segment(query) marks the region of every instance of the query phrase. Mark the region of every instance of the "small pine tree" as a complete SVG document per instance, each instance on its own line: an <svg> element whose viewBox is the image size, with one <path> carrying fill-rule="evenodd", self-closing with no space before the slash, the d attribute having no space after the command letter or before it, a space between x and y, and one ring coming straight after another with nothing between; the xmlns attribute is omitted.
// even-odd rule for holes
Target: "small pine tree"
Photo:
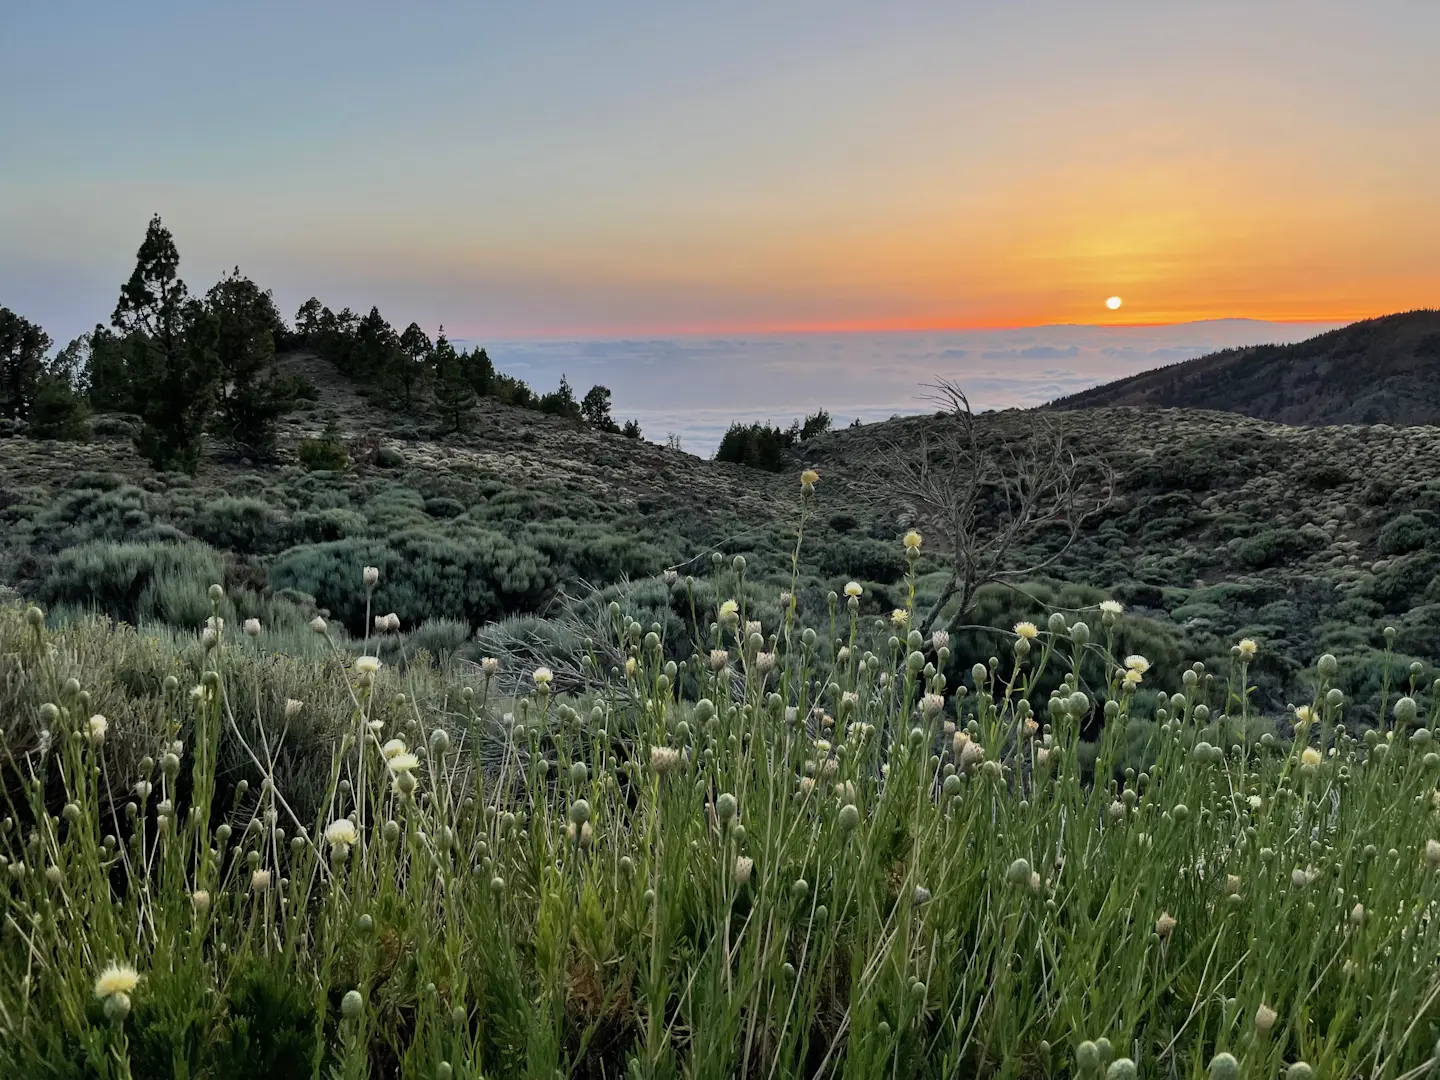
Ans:
<svg viewBox="0 0 1440 1080"><path fill-rule="evenodd" d="M41 377L45 371L44 359L52 341L42 328L6 308L0 308L0 418L26 420L33 404Z"/></svg>
<svg viewBox="0 0 1440 1080"><path fill-rule="evenodd" d="M208 310L215 319L219 376L215 428L241 450L259 458L269 457L274 451L278 419L294 408L297 396L296 380L283 376L276 363L276 340L285 330L270 293L262 290L252 281L241 276L237 266L231 275L213 287L207 295Z"/></svg>
<svg viewBox="0 0 1440 1080"><path fill-rule="evenodd" d="M45 371L37 381L36 389L30 412L27 434L33 439L49 439L80 442L88 441L90 435L88 406L85 398L63 374L55 371Z"/></svg>
<svg viewBox="0 0 1440 1080"><path fill-rule="evenodd" d="M446 338L442 326L433 351L432 364L434 373L435 405L450 432L460 432L467 430L470 414L476 403L476 396L459 355Z"/></svg>
<svg viewBox="0 0 1440 1080"><path fill-rule="evenodd" d="M579 406L581 416L587 423L606 431L617 433L621 430L611 417L611 391L602 385L595 385L586 393Z"/></svg>

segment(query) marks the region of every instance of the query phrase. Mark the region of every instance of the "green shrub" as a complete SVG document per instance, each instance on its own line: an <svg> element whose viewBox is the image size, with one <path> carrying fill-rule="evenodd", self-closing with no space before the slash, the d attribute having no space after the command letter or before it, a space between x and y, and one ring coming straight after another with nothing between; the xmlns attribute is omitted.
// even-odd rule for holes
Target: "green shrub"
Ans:
<svg viewBox="0 0 1440 1080"><path fill-rule="evenodd" d="M1381 554L1388 556L1407 554L1422 549L1430 542L1432 531L1429 525L1415 514L1402 514L1392 519L1379 533L1378 546Z"/></svg>
<svg viewBox="0 0 1440 1080"><path fill-rule="evenodd" d="M118 544L94 542L64 551L55 559L38 593L45 604L67 604L98 611L134 624L145 618L192 626L201 623L209 612L205 594L210 585L223 580L224 567L219 554L199 543L172 544L164 543Z"/></svg>
<svg viewBox="0 0 1440 1080"><path fill-rule="evenodd" d="M432 617L459 619L474 625L515 612L533 610L541 604L556 581L545 557L534 548L514 543L500 533L471 533L463 543L413 530L387 539L349 539L292 549L279 556L268 571L272 587L294 589L312 596L355 635L365 632L365 597L357 588L363 566L377 566L382 576L374 597L374 613L396 612L405 624L419 624Z"/></svg>
<svg viewBox="0 0 1440 1080"><path fill-rule="evenodd" d="M298 459L301 465L312 471L343 471L349 466L349 455L341 437L338 425L332 420L327 425L319 439L302 439L297 450Z"/></svg>
<svg viewBox="0 0 1440 1080"><path fill-rule="evenodd" d="M264 501L252 498L236 498L225 496L207 504L191 524L191 533L213 547L248 554L260 554L278 551L287 546L288 530L284 516Z"/></svg>

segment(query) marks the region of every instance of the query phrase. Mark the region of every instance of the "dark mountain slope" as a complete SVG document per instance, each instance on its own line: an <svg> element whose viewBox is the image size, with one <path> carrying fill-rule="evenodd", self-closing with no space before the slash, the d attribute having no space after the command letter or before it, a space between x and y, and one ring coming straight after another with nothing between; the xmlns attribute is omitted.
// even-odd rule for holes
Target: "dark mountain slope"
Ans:
<svg viewBox="0 0 1440 1080"><path fill-rule="evenodd" d="M1232 412L1291 425L1386 424L1401 426L1440 424L1440 310L1419 310L1358 322L1294 345L1263 345L1223 351L1136 375L1055 401L1048 408L1073 409L1124 406L1178 407Z"/></svg>

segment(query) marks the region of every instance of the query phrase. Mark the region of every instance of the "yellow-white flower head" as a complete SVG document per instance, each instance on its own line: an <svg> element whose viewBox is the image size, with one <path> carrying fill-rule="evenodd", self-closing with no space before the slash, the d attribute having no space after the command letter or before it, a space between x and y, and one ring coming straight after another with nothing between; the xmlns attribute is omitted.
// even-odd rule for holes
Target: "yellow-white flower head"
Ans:
<svg viewBox="0 0 1440 1080"><path fill-rule="evenodd" d="M284 714L287 719L292 719L298 716L304 710L304 702L298 699L291 698L287 698L284 705Z"/></svg>
<svg viewBox="0 0 1440 1080"><path fill-rule="evenodd" d="M1296 727L1310 724L1314 719L1314 712L1309 705L1295 706L1294 712L1296 719Z"/></svg>
<svg viewBox="0 0 1440 1080"><path fill-rule="evenodd" d="M97 978L94 985L94 993L97 998L104 999L118 993L128 994L134 991L140 978L133 966L111 962Z"/></svg>
<svg viewBox="0 0 1440 1080"><path fill-rule="evenodd" d="M419 760L413 753L401 752L387 757L386 763L390 771L395 774L414 772L419 766Z"/></svg>
<svg viewBox="0 0 1440 1080"><path fill-rule="evenodd" d="M739 609L739 605L737 601L733 599L727 599L720 604L719 611L719 621L722 623L731 623L738 620Z"/></svg>
<svg viewBox="0 0 1440 1080"><path fill-rule="evenodd" d="M1016 622L1013 628L1013 632L1021 639L1034 640L1038 635L1038 630L1034 623L1026 621Z"/></svg>
<svg viewBox="0 0 1440 1080"><path fill-rule="evenodd" d="M912 552L918 552L922 543L922 536L917 530L911 529L905 535L903 539L903 544L906 550Z"/></svg>
<svg viewBox="0 0 1440 1080"><path fill-rule="evenodd" d="M1142 655L1134 654L1126 657L1125 664L1126 669L1132 671L1137 671L1142 675L1148 672L1151 666L1149 661Z"/></svg>
<svg viewBox="0 0 1440 1080"><path fill-rule="evenodd" d="M849 581L844 588L844 592L847 597L856 598L860 597L863 592L862 586L857 581Z"/></svg>
<svg viewBox="0 0 1440 1080"><path fill-rule="evenodd" d="M903 627L909 622L909 614L906 610L897 608L892 611L891 616L891 622L896 627Z"/></svg>
<svg viewBox="0 0 1440 1080"><path fill-rule="evenodd" d="M382 754L386 759L390 759L407 752L408 748L406 743L402 739L396 738L388 741L382 746Z"/></svg>
<svg viewBox="0 0 1440 1080"><path fill-rule="evenodd" d="M532 678L537 687L544 689L548 688L553 681L554 676L552 671L547 667L541 666L536 668L532 674Z"/></svg>
<svg viewBox="0 0 1440 1080"><path fill-rule="evenodd" d="M811 488L819 479L819 474L813 469L807 468L801 472L800 481L803 488Z"/></svg>
<svg viewBox="0 0 1440 1080"><path fill-rule="evenodd" d="M103 744L108 728L108 721L106 717L100 714L90 716L87 727L89 741L96 746Z"/></svg>
<svg viewBox="0 0 1440 1080"><path fill-rule="evenodd" d="M1253 639L1245 638L1240 641L1237 646L1239 654L1242 659L1247 661L1253 659L1257 653L1258 649L1258 645Z"/></svg>
<svg viewBox="0 0 1440 1080"><path fill-rule="evenodd" d="M378 657L367 655L363 655L356 658L354 665L354 669L357 673L366 674L372 674L377 673L381 666L381 662Z"/></svg>
<svg viewBox="0 0 1440 1080"><path fill-rule="evenodd" d="M342 818L334 821L327 826L324 833L326 841L332 845L354 845L358 839L358 831L354 822L348 818Z"/></svg>
<svg viewBox="0 0 1440 1080"><path fill-rule="evenodd" d="M1313 747L1308 746L1301 752L1301 760L1303 764L1313 766L1318 765L1323 761L1323 756L1319 750Z"/></svg>
<svg viewBox="0 0 1440 1080"><path fill-rule="evenodd" d="M1124 686L1129 689L1133 690L1141 684L1143 677L1141 671L1134 669L1127 669L1124 673L1122 680Z"/></svg>
<svg viewBox="0 0 1440 1080"><path fill-rule="evenodd" d="M1109 599L1100 602L1099 609L1102 613L1114 616L1121 614L1123 610L1123 605L1117 601Z"/></svg>

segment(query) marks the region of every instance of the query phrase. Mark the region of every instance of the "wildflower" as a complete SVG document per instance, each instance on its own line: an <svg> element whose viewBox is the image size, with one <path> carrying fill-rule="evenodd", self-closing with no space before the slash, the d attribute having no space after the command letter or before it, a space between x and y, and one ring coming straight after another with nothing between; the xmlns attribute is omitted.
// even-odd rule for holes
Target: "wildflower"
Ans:
<svg viewBox="0 0 1440 1080"><path fill-rule="evenodd" d="M1426 841L1425 854L1426 859L1432 867L1440 867L1440 842L1434 839L1430 839Z"/></svg>
<svg viewBox="0 0 1440 1080"><path fill-rule="evenodd" d="M205 628L215 631L217 634L224 630L224 618L212 615L207 618Z"/></svg>
<svg viewBox="0 0 1440 1080"><path fill-rule="evenodd" d="M937 651L948 648L949 644L949 633L942 630L936 631L932 634L932 646Z"/></svg>
<svg viewBox="0 0 1440 1080"><path fill-rule="evenodd" d="M984 760L985 756L984 748L978 743L967 738L960 750L959 761L961 771L967 771Z"/></svg>
<svg viewBox="0 0 1440 1080"><path fill-rule="evenodd" d="M1257 644L1253 639L1245 638L1240 641L1237 646L1240 658L1243 660L1248 661L1254 658L1258 650Z"/></svg>
<svg viewBox="0 0 1440 1080"><path fill-rule="evenodd" d="M1307 888L1311 882L1311 875L1305 870L1297 867L1292 871L1291 878L1292 887L1297 890L1301 890Z"/></svg>
<svg viewBox="0 0 1440 1080"><path fill-rule="evenodd" d="M1323 756L1319 750L1313 747L1308 746L1301 752L1301 760L1303 765L1315 766L1320 764L1323 760Z"/></svg>
<svg viewBox="0 0 1440 1080"><path fill-rule="evenodd" d="M1254 1019L1254 1024L1257 1036L1262 1038L1267 1037L1275 1025L1277 1018L1277 1014L1275 1010L1262 1002L1258 1007Z"/></svg>
<svg viewBox="0 0 1440 1080"><path fill-rule="evenodd" d="M1100 602L1099 609L1103 614L1117 616L1122 613L1123 607L1121 603L1112 599L1108 599Z"/></svg>
<svg viewBox="0 0 1440 1080"><path fill-rule="evenodd" d="M779 595L779 600L782 605L786 607L790 607L794 600L794 593L790 590L786 589L781 591Z"/></svg>
<svg viewBox="0 0 1440 1080"><path fill-rule="evenodd" d="M353 1020L360 1016L363 1010L363 999L358 990L353 989L346 992L342 998L341 1007L342 1018Z"/></svg>
<svg viewBox="0 0 1440 1080"><path fill-rule="evenodd" d="M923 696L920 704L923 715L932 717L940 713L944 706L944 696L934 693L928 693Z"/></svg>
<svg viewBox="0 0 1440 1080"><path fill-rule="evenodd" d="M650 759L652 769L660 776L666 776L676 771L682 762L680 750L671 747L659 746L651 746Z"/></svg>
<svg viewBox="0 0 1440 1080"><path fill-rule="evenodd" d="M767 674L775 668L777 664L776 655L772 652L760 652L756 654L755 665L757 672L762 675Z"/></svg>
<svg viewBox="0 0 1440 1080"><path fill-rule="evenodd" d="M367 655L362 655L354 660L354 669L357 673L364 674L373 674L379 670L381 663L378 657Z"/></svg>
<svg viewBox="0 0 1440 1080"><path fill-rule="evenodd" d="M1148 672L1150 668L1150 661L1141 655L1134 654L1126 657L1124 665L1127 670L1139 672L1142 675Z"/></svg>
<svg viewBox="0 0 1440 1080"><path fill-rule="evenodd" d="M1294 707L1294 712L1296 719L1296 727L1299 728L1310 723L1314 720L1314 713L1311 707L1307 705L1303 705Z"/></svg>
<svg viewBox="0 0 1440 1080"><path fill-rule="evenodd" d="M541 666L536 668L532 674L532 678L535 684L543 691L547 691L552 683L554 676L552 671L547 667Z"/></svg>
<svg viewBox="0 0 1440 1080"><path fill-rule="evenodd" d="M208 650L215 647L218 641L218 636L217 631L209 627L205 627L201 633L201 641L204 648Z"/></svg>
<svg viewBox="0 0 1440 1080"><path fill-rule="evenodd" d="M743 887L748 883L752 875L754 864L753 858L741 855L737 857L734 866L734 879L737 886Z"/></svg>
<svg viewBox="0 0 1440 1080"><path fill-rule="evenodd" d="M310 625L311 630L318 634L325 634L327 631L327 625L325 620L321 616L316 616L311 620Z"/></svg>
<svg viewBox="0 0 1440 1080"><path fill-rule="evenodd" d="M139 981L140 977L134 968L130 965L111 962L97 978L94 985L94 993L97 998L104 999L116 994L128 994L134 991Z"/></svg>
<svg viewBox="0 0 1440 1080"><path fill-rule="evenodd" d="M195 890L191 895L192 904L197 915L204 916L208 911L210 906L211 898L210 893L205 890Z"/></svg>
<svg viewBox="0 0 1440 1080"><path fill-rule="evenodd" d="M392 774L407 774L419 768L419 759L415 754L407 752L401 752L391 755L387 755L386 765Z"/></svg>
<svg viewBox="0 0 1440 1080"><path fill-rule="evenodd" d="M492 657L487 657L482 660L481 665L482 673L487 679L492 678L497 675L500 669L500 662L498 658Z"/></svg>
<svg viewBox="0 0 1440 1080"><path fill-rule="evenodd" d="M1140 671L1132 669L1127 669L1122 678L1122 683L1125 689L1133 691L1141 684L1143 677Z"/></svg>
<svg viewBox="0 0 1440 1080"><path fill-rule="evenodd" d="M903 541L904 546L907 552L918 554L922 541L921 535L917 530L911 529L905 535Z"/></svg>
<svg viewBox="0 0 1440 1080"><path fill-rule="evenodd" d="M1034 640L1038 635L1038 629L1033 623L1026 621L1016 622L1013 628L1013 631L1017 637L1027 640Z"/></svg>
<svg viewBox="0 0 1440 1080"><path fill-rule="evenodd" d="M909 622L909 614L906 610L897 608L892 611L890 618L892 625L898 628L903 627Z"/></svg>
<svg viewBox="0 0 1440 1080"><path fill-rule="evenodd" d="M284 704L284 715L286 719L293 719L299 715L304 709L304 702L293 698L287 698Z"/></svg>
<svg viewBox="0 0 1440 1080"><path fill-rule="evenodd" d="M1263 799L1258 795L1251 795L1248 799L1248 805L1252 811L1257 811L1261 809L1263 805Z"/></svg>
<svg viewBox="0 0 1440 1080"><path fill-rule="evenodd" d="M326 841L333 846L343 849L347 849L358 841L358 831L354 822L348 818L342 818L334 821L327 826L324 833Z"/></svg>
<svg viewBox="0 0 1440 1080"><path fill-rule="evenodd" d="M378 582L379 576L379 569L373 566L364 567L362 576L365 585L367 589L373 589Z"/></svg>
<svg viewBox="0 0 1440 1080"><path fill-rule="evenodd" d="M854 598L860 597L863 593L863 588L857 581L850 581L844 587L844 592L847 597Z"/></svg>
<svg viewBox="0 0 1440 1080"><path fill-rule="evenodd" d="M1350 920L1351 924L1357 927L1363 925L1366 915L1366 911L1362 903L1357 902L1352 909L1350 913Z"/></svg>
<svg viewBox="0 0 1440 1080"><path fill-rule="evenodd" d="M814 484L818 482L820 476L814 469L808 468L801 472L800 481L803 489L808 490L813 489Z"/></svg>
<svg viewBox="0 0 1440 1080"><path fill-rule="evenodd" d="M271 882L271 875L269 870L265 869L257 869L252 873L251 884L251 891L257 894L262 894L269 889Z"/></svg>
<svg viewBox="0 0 1440 1080"><path fill-rule="evenodd" d="M1162 912L1155 924L1155 933L1163 940L1168 939L1177 924L1176 919L1167 912Z"/></svg>
<svg viewBox="0 0 1440 1080"><path fill-rule="evenodd" d="M722 672L728 665L730 660L730 656L727 650L718 648L712 649L709 655L709 665L714 672Z"/></svg>
<svg viewBox="0 0 1440 1080"><path fill-rule="evenodd" d="M382 747L382 755L387 759L392 759L397 756L406 753L407 749L407 745L403 740L396 738L388 741Z"/></svg>
<svg viewBox="0 0 1440 1080"><path fill-rule="evenodd" d="M730 625L738 622L739 612L739 602L730 598L721 603L718 613L720 623L724 625Z"/></svg>
<svg viewBox="0 0 1440 1080"><path fill-rule="evenodd" d="M87 727L88 739L92 745L97 747L103 745L108 728L108 721L106 717L100 714L90 716Z"/></svg>

